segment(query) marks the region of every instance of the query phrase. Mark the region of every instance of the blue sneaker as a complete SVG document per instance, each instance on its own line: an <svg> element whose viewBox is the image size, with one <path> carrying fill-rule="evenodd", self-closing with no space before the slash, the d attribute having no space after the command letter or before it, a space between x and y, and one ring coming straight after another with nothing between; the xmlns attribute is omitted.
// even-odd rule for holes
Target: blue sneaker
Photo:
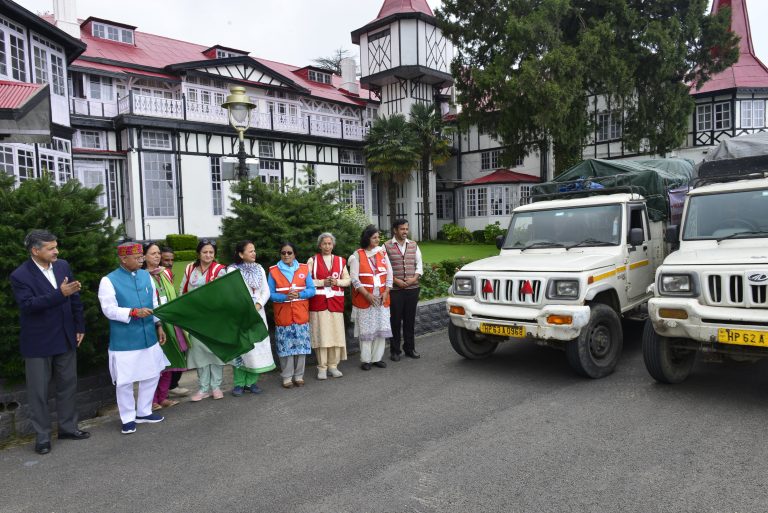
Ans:
<svg viewBox="0 0 768 513"><path fill-rule="evenodd" d="M156 413L151 414L146 416L140 417L136 417L135 423L156 423L164 421L164 417Z"/></svg>
<svg viewBox="0 0 768 513"><path fill-rule="evenodd" d="M238 397L242 396L243 394L243 387L239 386L234 386L232 392L231 392L233 396Z"/></svg>
<svg viewBox="0 0 768 513"><path fill-rule="evenodd" d="M263 392L263 388L262 390L257 384L253 384L249 386L244 389L246 390L253 394L259 394Z"/></svg>
<svg viewBox="0 0 768 513"><path fill-rule="evenodd" d="M133 422L123 423L122 426L121 433L127 435L127 434L131 434L136 432L136 422L131 421Z"/></svg>

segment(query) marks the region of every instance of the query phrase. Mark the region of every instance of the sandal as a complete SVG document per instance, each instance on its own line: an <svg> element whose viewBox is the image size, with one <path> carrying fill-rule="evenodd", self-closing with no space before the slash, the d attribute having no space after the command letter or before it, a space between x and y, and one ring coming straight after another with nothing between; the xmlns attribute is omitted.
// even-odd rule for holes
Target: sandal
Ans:
<svg viewBox="0 0 768 513"><path fill-rule="evenodd" d="M160 403L161 407L167 408L179 404L179 401L176 400L166 399Z"/></svg>
<svg viewBox="0 0 768 513"><path fill-rule="evenodd" d="M163 408L163 405L159 403L153 403L152 406L152 411L155 411Z"/></svg>

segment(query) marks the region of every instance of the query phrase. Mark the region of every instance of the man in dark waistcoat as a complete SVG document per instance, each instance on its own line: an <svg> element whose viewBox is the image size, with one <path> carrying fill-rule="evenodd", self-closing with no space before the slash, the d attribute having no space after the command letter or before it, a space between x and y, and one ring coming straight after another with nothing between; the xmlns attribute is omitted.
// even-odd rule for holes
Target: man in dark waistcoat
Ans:
<svg viewBox="0 0 768 513"><path fill-rule="evenodd" d="M416 242L408 239L409 225L407 219L395 219L392 226L393 238L384 244L393 270L393 287L390 294L390 319L393 336L390 342L390 360L399 361L401 357L401 326L403 339L402 350L408 358L420 359L420 355L415 349L415 320L419 294L419 281L423 273L422 255Z"/></svg>

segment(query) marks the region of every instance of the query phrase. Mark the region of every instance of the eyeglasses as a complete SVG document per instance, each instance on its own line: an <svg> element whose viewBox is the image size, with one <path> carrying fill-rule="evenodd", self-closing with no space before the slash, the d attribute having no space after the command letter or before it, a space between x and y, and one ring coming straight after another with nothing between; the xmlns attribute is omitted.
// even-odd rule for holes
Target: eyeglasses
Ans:
<svg viewBox="0 0 768 513"><path fill-rule="evenodd" d="M281 251L280 254L284 256L289 255L293 255L293 252L291 251Z"/></svg>
<svg viewBox="0 0 768 513"><path fill-rule="evenodd" d="M215 240L203 239L200 242L201 244L206 245L210 245L214 247L217 245Z"/></svg>

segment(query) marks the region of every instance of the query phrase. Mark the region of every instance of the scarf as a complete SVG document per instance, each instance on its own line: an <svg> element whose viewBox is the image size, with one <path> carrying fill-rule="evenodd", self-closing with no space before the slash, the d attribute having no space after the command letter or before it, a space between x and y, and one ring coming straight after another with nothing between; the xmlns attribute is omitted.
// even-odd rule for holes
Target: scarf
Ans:
<svg viewBox="0 0 768 513"><path fill-rule="evenodd" d="M240 270L244 280L252 291L260 290L263 282L263 269L259 263L251 263L243 262L234 266Z"/></svg>

